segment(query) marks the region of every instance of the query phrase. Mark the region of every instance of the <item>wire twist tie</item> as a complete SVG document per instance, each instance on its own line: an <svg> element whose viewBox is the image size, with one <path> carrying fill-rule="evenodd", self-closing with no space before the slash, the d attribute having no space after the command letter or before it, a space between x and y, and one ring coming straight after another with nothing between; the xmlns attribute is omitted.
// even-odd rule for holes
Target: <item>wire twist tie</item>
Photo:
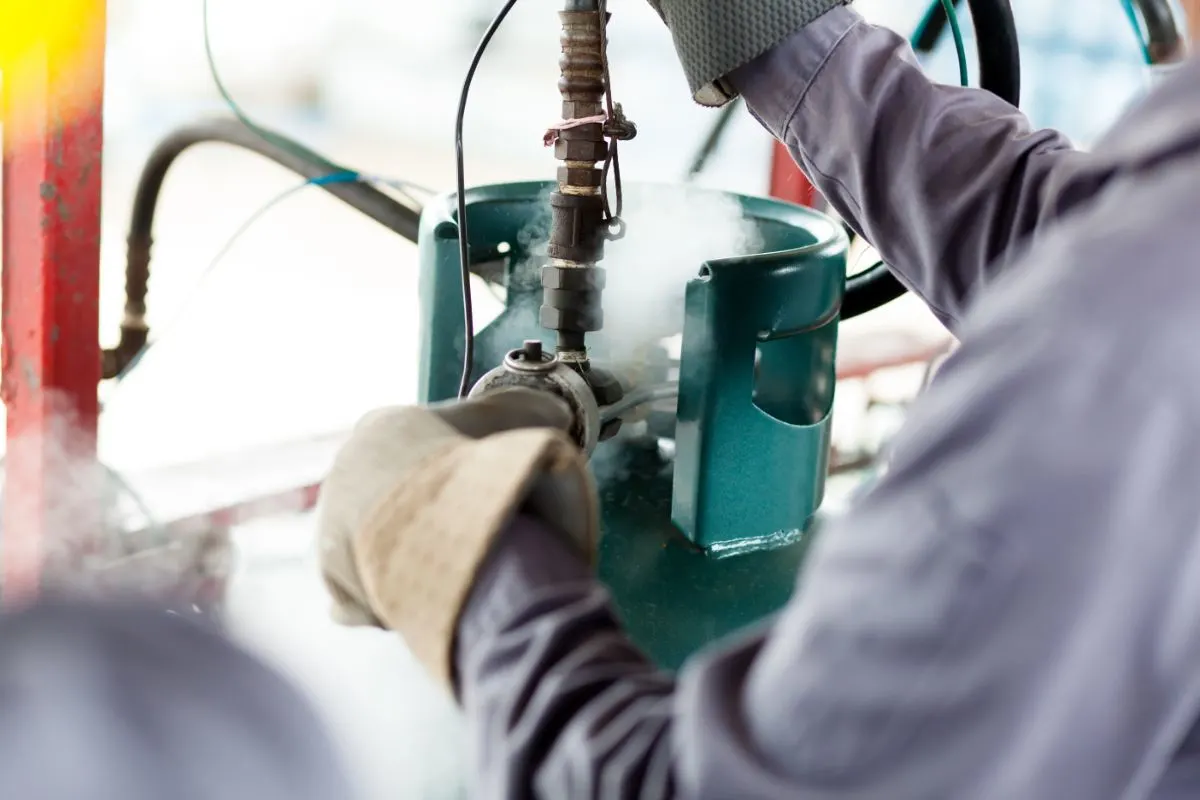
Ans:
<svg viewBox="0 0 1200 800"><path fill-rule="evenodd" d="M585 125L594 124L605 124L608 120L607 114L600 114L587 117L569 120L563 120L548 128L543 137L543 144L547 147L554 145L557 141L562 131Z"/></svg>

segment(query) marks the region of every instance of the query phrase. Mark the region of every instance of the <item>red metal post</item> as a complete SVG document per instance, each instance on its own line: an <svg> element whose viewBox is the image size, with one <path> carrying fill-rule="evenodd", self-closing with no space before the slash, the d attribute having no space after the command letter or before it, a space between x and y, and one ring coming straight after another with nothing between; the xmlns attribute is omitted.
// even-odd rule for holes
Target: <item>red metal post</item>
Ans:
<svg viewBox="0 0 1200 800"><path fill-rule="evenodd" d="M2 290L2 395L7 408L7 443L2 537L0 544L0 595L7 604L36 594L54 542L78 541L78 536L96 536L100 520L95 464L100 369L98 326L101 179L104 0L92 3L97 18L80 21L97 38L86 53L60 53L48 42L35 57L25 58L4 76L4 102ZM79 114L79 76L88 77L91 108ZM83 58L87 62L63 68L64 59Z"/></svg>
<svg viewBox="0 0 1200 800"><path fill-rule="evenodd" d="M793 160L786 146L776 140L772 151L769 193L771 197L809 207L816 207L819 198L819 194Z"/></svg>

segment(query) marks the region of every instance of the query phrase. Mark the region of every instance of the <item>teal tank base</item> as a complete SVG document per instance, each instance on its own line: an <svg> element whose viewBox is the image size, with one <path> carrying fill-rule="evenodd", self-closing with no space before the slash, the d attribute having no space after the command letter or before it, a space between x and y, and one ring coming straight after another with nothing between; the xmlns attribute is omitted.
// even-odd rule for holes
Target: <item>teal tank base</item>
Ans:
<svg viewBox="0 0 1200 800"><path fill-rule="evenodd" d="M597 453L602 458L619 462L619 474L601 483L602 529L599 576L612 595L619 614L632 640L663 669L675 670L697 649L770 616L786 604L792 593L814 527L786 541L768 541L725 556L698 547L681 534L670 519L672 473L670 462L659 455L657 447L627 443L622 445L604 444L600 448L617 452Z"/></svg>
<svg viewBox="0 0 1200 800"><path fill-rule="evenodd" d="M591 461L600 491L602 534L599 571L634 642L664 668L674 669L699 648L767 617L784 605L792 593L823 494L833 394L838 314L844 286L847 241L840 227L820 214L783 202L685 187L642 187L626 186L627 200L641 191L712 194L735 202L757 235L760 253L717 253L696 267L695 277L680 289L680 357L674 362L662 345L644 350L637 364L619 364L637 378L630 390L678 382L676 411L658 412L597 448ZM537 339L552 350L555 336L537 321L541 295L536 246L548 235L548 196L554 184L531 182L473 188L466 193L472 272L506 288L503 307L496 319L476 328L473 380L477 380L524 340ZM464 345L455 197L449 194L430 201L423 215L419 240L422 325L419 386L423 403L456 397ZM603 331L587 339L594 363L610 369L612 345Z"/></svg>

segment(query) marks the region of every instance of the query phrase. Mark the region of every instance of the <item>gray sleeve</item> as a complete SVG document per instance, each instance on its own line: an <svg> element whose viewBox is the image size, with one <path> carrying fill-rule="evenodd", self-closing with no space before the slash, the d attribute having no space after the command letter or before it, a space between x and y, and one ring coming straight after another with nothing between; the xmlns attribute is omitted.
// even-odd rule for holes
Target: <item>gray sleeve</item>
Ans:
<svg viewBox="0 0 1200 800"><path fill-rule="evenodd" d="M671 738L674 680L656 670L622 633L608 596L575 553L536 520L520 517L506 532L476 582L459 624L457 659L460 698L469 721L475 798L649 798L670 800L672 773Z"/></svg>
<svg viewBox="0 0 1200 800"><path fill-rule="evenodd" d="M1018 110L986 91L934 84L924 75L908 43L893 31L866 23L854 10L844 6L833 11L730 77L752 112L772 135L784 142L814 185L857 232L876 245L896 276L922 299L953 330L973 293L1008 262L1013 248L1050 220L1097 192L1105 177L1086 171L1087 157L1054 130L1035 130Z"/></svg>
<svg viewBox="0 0 1200 800"><path fill-rule="evenodd" d="M975 304L960 348L913 410L884 477L853 510L818 536L790 607L766 626L694 657L676 677L660 674L624 639L604 591L551 535L527 522L515 526L487 566L465 612L459 643L463 701L475 738L481 797L876 800L1145 797L1196 718L1200 700L1200 613L1197 592L1200 449L1200 386L1179 364L1194 361L1194 292L1180 290L1185 243L1147 248L1143 229L1128 224L1128 205L1114 202L1043 236L1035 254ZM1169 197L1156 186L1131 198L1183 242L1195 213L1194 177L1183 174Z"/></svg>

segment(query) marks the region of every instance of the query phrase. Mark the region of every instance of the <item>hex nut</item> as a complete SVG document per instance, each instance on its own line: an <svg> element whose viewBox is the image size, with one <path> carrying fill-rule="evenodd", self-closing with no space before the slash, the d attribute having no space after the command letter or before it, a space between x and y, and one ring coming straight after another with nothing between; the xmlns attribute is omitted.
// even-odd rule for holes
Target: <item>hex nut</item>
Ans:
<svg viewBox="0 0 1200 800"><path fill-rule="evenodd" d="M606 270L599 267L566 267L554 265L546 265L541 268L540 279L542 288L559 291L579 291L590 292L603 290L606 283Z"/></svg>
<svg viewBox="0 0 1200 800"><path fill-rule="evenodd" d="M592 389L600 406L606 406L618 402L625 394L624 389L615 376L605 370L594 368L585 373L585 377Z"/></svg>
<svg viewBox="0 0 1200 800"><path fill-rule="evenodd" d="M573 309L562 309L542 305L539 316L541 326L548 329L558 331L562 330L584 332L592 332L600 330L603 326L603 312L599 310L585 312Z"/></svg>
<svg viewBox="0 0 1200 800"><path fill-rule="evenodd" d="M574 161L594 163L602 161L606 158L608 146L605 141L581 140L568 140L560 137L556 142L554 155L557 160L564 161Z"/></svg>
<svg viewBox="0 0 1200 800"><path fill-rule="evenodd" d="M579 187L594 188L601 186L602 182L602 172L595 168L576 168L563 166L557 169L557 180L560 185Z"/></svg>

